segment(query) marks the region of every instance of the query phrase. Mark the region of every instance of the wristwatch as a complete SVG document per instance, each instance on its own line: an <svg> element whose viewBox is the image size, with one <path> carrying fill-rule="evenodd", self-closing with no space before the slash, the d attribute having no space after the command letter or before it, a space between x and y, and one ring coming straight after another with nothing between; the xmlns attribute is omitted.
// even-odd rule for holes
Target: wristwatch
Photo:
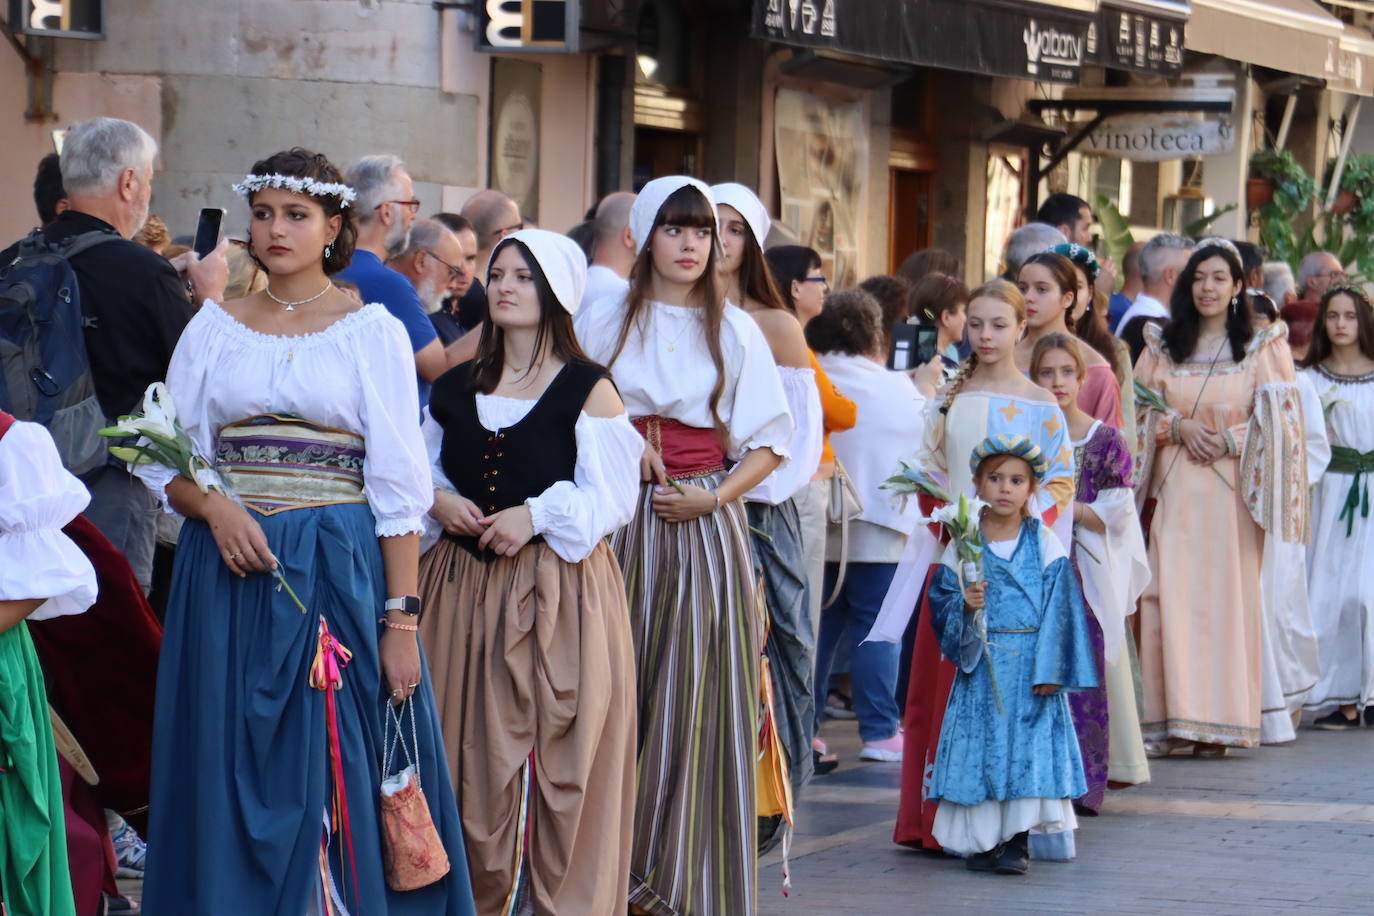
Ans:
<svg viewBox="0 0 1374 916"><path fill-rule="evenodd" d="M422 606L419 597L411 595L387 600L384 605L386 612L398 611L418 621L422 614Z"/></svg>

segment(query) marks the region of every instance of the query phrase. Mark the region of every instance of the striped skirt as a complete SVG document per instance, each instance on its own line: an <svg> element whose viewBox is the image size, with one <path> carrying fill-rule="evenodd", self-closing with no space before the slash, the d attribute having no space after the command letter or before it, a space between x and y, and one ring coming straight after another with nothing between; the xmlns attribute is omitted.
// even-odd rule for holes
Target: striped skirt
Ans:
<svg viewBox="0 0 1374 916"><path fill-rule="evenodd" d="M741 916L754 912L756 899L756 772L761 632L745 512L740 502L730 502L714 513L684 523L666 523L651 510L652 485L645 484L634 521L613 536L612 544L625 577L637 663L639 724L637 800L631 866L630 904L654 916ZM713 489L725 476L718 472L690 482Z"/></svg>

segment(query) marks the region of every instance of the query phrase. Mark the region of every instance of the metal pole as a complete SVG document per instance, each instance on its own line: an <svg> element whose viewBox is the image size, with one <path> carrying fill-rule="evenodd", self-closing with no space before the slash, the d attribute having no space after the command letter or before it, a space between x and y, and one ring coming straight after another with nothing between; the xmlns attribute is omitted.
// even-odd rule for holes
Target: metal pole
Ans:
<svg viewBox="0 0 1374 916"><path fill-rule="evenodd" d="M1326 208L1330 209L1335 201L1354 136L1363 99L1355 96L1354 104L1346 124L1338 157L1330 186L1327 191Z"/></svg>

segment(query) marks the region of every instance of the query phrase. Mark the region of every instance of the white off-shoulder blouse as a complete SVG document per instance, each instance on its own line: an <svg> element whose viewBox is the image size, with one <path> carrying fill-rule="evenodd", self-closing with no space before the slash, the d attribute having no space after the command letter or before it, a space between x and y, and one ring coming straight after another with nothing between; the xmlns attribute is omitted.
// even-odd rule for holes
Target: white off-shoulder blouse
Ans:
<svg viewBox="0 0 1374 916"><path fill-rule="evenodd" d="M357 434L365 440L364 487L379 538L422 531L422 517L433 503L421 426L413 353L403 325L380 304L372 303L338 320L321 332L298 336L263 335L243 324L209 299L182 333L171 362L166 383L183 425L201 455L213 461L218 433L226 425L259 414L288 414ZM160 466L142 465L134 471L152 490L165 497L165 488L175 474Z"/></svg>
<svg viewBox="0 0 1374 916"><path fill-rule="evenodd" d="M611 364L625 315L625 299L611 295L579 308L574 325L582 347L593 360L608 366L630 416L659 415L699 429L715 427L708 400L718 377L707 346L701 309L647 302L635 327L631 328L625 347ZM734 305L726 305L721 330L721 344L726 382L717 410L727 435L724 452L735 461L752 449L767 448L787 460L793 424L777 367L763 333L748 314Z"/></svg>
<svg viewBox="0 0 1374 916"><path fill-rule="evenodd" d="M794 419L794 431L787 448L792 458L745 494L744 500L772 505L780 505L808 485L820 462L824 437L822 409L814 369L779 366L777 370L783 387L789 411Z"/></svg>
<svg viewBox="0 0 1374 916"><path fill-rule="evenodd" d="M97 598L97 581L91 561L62 530L89 504L90 496L83 484L65 469L47 429L35 423L15 422L0 440L0 600L47 599L28 619L39 620L84 612Z"/></svg>
<svg viewBox="0 0 1374 916"><path fill-rule="evenodd" d="M575 564L587 558L601 540L630 521L637 506L644 441L625 414L610 418L594 417L583 411L574 426L577 453L573 481L559 481L540 494L524 500L530 509L533 528L560 558ZM535 399L518 399L478 393L475 400L481 425L493 434L520 422L539 401ZM444 428L426 412L423 431L435 487L457 492L442 471L440 457ZM424 546L427 550L442 532L434 519L427 517Z"/></svg>

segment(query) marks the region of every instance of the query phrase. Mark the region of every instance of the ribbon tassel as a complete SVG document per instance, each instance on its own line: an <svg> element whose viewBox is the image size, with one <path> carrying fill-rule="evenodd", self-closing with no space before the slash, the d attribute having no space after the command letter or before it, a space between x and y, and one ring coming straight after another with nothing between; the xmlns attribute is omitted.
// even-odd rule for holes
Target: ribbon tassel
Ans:
<svg viewBox="0 0 1374 916"><path fill-rule="evenodd" d="M342 670L352 659L352 652L333 637L328 628L325 618L320 615L316 651L310 670L309 682L311 687L325 692L328 742L333 784L332 803L332 821L334 830L341 830L352 876L355 903L360 902L360 897L344 777L335 693L342 685Z"/></svg>

